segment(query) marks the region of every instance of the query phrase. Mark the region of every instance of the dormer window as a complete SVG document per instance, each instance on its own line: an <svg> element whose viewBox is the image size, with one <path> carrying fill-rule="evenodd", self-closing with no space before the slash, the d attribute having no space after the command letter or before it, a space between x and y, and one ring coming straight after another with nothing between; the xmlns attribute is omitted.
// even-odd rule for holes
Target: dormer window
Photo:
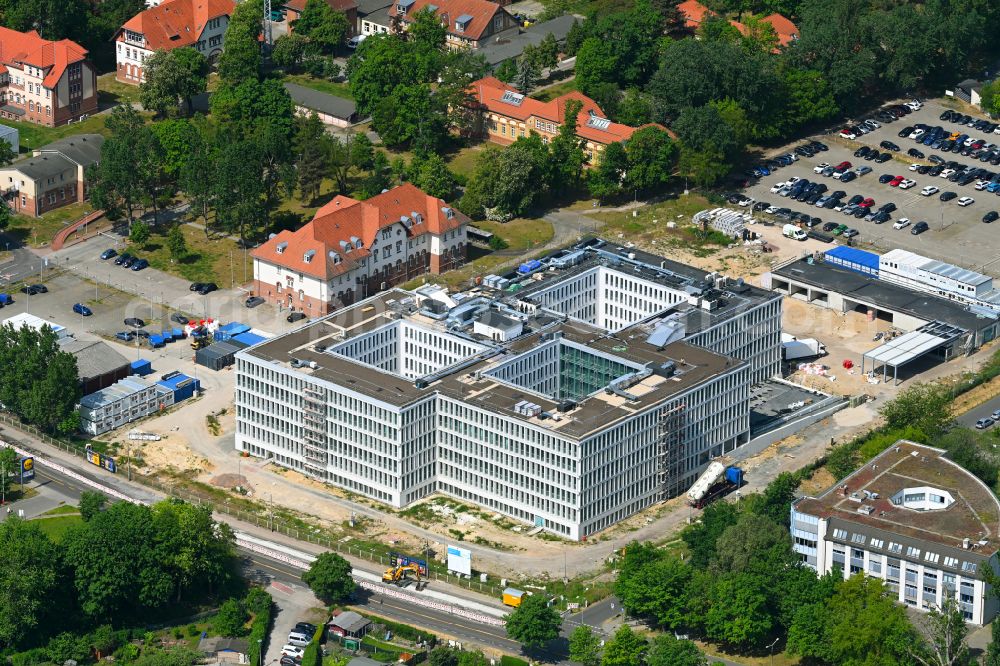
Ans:
<svg viewBox="0 0 1000 666"><path fill-rule="evenodd" d="M351 252L353 248L352 244L347 242L341 239L340 244L342 251L346 254Z"/></svg>
<svg viewBox="0 0 1000 666"><path fill-rule="evenodd" d="M303 261L306 263L310 263L311 261L315 255L315 250L308 250L303 256Z"/></svg>
<svg viewBox="0 0 1000 666"><path fill-rule="evenodd" d="M329 251L328 255L331 260L335 265L341 263L341 258L339 254L333 251Z"/></svg>
<svg viewBox="0 0 1000 666"><path fill-rule="evenodd" d="M454 210L449 207L442 207L442 211L447 219L454 219Z"/></svg>
<svg viewBox="0 0 1000 666"><path fill-rule="evenodd" d="M276 252L279 254L283 254L284 250L287 248L288 244L287 242L280 242L276 247Z"/></svg>
<svg viewBox="0 0 1000 666"><path fill-rule="evenodd" d="M468 14L462 14L456 19L455 24L455 31L458 33L462 33L466 32L467 28L473 17Z"/></svg>
<svg viewBox="0 0 1000 666"><path fill-rule="evenodd" d="M405 15L409 9L414 4L415 0L398 0L396 7L397 13L401 15Z"/></svg>
<svg viewBox="0 0 1000 666"><path fill-rule="evenodd" d="M422 215L416 211L412 211L410 215L413 221L413 224L416 225L420 224L422 221Z"/></svg>

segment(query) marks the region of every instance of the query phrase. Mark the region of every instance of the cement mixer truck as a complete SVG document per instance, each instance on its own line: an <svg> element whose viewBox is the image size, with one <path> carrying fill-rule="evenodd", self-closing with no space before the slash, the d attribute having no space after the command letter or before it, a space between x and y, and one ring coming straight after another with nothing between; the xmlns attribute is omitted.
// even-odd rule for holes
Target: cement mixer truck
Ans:
<svg viewBox="0 0 1000 666"><path fill-rule="evenodd" d="M715 499L732 490L740 487L743 483L743 472L741 468L734 466L727 466L719 461L713 461L687 492L689 504L700 509Z"/></svg>

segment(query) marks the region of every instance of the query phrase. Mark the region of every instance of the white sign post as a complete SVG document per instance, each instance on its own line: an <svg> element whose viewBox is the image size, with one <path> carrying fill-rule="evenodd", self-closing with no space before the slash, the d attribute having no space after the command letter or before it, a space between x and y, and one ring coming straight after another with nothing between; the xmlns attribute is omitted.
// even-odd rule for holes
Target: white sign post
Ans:
<svg viewBox="0 0 1000 666"><path fill-rule="evenodd" d="M447 545L447 567L450 572L471 576L471 551L455 546Z"/></svg>

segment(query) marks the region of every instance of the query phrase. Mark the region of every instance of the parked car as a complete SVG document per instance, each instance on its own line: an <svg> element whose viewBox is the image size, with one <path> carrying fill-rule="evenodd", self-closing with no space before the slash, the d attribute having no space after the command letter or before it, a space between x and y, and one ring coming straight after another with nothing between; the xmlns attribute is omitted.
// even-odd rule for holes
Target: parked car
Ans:
<svg viewBox="0 0 1000 666"><path fill-rule="evenodd" d="M857 168L855 172L858 176L862 176L872 172L872 168L866 165L864 165Z"/></svg>
<svg viewBox="0 0 1000 666"><path fill-rule="evenodd" d="M92 315L92 310L88 307L79 303L75 303L72 307L73 312L86 317Z"/></svg>
<svg viewBox="0 0 1000 666"><path fill-rule="evenodd" d="M144 321L139 318L132 317L124 319L124 324L131 327L136 328L142 328L146 325Z"/></svg>
<svg viewBox="0 0 1000 666"><path fill-rule="evenodd" d="M929 226L924 220L915 224L911 229L911 235L918 235L928 230Z"/></svg>
<svg viewBox="0 0 1000 666"><path fill-rule="evenodd" d="M984 417L976 420L975 427L978 429L986 429L994 425L995 421L990 417Z"/></svg>
<svg viewBox="0 0 1000 666"><path fill-rule="evenodd" d="M170 320L181 325L187 325L190 320L186 317L178 313L174 313L170 315Z"/></svg>
<svg viewBox="0 0 1000 666"><path fill-rule="evenodd" d="M281 650L281 654L300 659L304 656L304 648L291 645L284 645Z"/></svg>
<svg viewBox="0 0 1000 666"><path fill-rule="evenodd" d="M115 259L114 263L119 266L123 265L125 261L129 260L131 257L130 253L124 252L119 255Z"/></svg>
<svg viewBox="0 0 1000 666"><path fill-rule="evenodd" d="M245 300L245 307L250 308L254 308L264 303L265 301L264 299L258 296L253 296Z"/></svg>
<svg viewBox="0 0 1000 666"><path fill-rule="evenodd" d="M859 235L859 231L853 228L849 228L844 230L842 234L843 237L850 238Z"/></svg>
<svg viewBox="0 0 1000 666"><path fill-rule="evenodd" d="M136 336L133 331L120 331L115 334L115 338L121 341L126 342L130 342L134 340Z"/></svg>
<svg viewBox="0 0 1000 666"><path fill-rule="evenodd" d="M940 157L936 155L930 155L928 158L929 161L937 165L943 164L944 160Z"/></svg>
<svg viewBox="0 0 1000 666"><path fill-rule="evenodd" d="M899 183L898 187L901 189L910 189L916 185L916 181L911 179L905 179Z"/></svg>
<svg viewBox="0 0 1000 666"><path fill-rule="evenodd" d="M831 232L840 225L836 222L827 222L822 225L822 230L825 232Z"/></svg>
<svg viewBox="0 0 1000 666"><path fill-rule="evenodd" d="M121 265L125 268L130 268L137 260L138 262L138 257L133 256L129 256Z"/></svg>
<svg viewBox="0 0 1000 666"><path fill-rule="evenodd" d="M883 141L879 144L881 148L891 151L896 152L900 151L900 147L896 144L890 141L885 140L887 141Z"/></svg>
<svg viewBox="0 0 1000 666"><path fill-rule="evenodd" d="M892 187L897 187L906 179L902 176L895 176L888 184Z"/></svg>
<svg viewBox="0 0 1000 666"><path fill-rule="evenodd" d="M820 174L824 171L823 170L832 165L828 164L830 163L823 162L813 168L814 173Z"/></svg>
<svg viewBox="0 0 1000 666"><path fill-rule="evenodd" d="M132 271L140 271L149 266L149 262L145 259L137 259L130 267Z"/></svg>
<svg viewBox="0 0 1000 666"><path fill-rule="evenodd" d="M191 291L195 291L201 295L206 295L218 289L217 285L214 283L193 283L190 288Z"/></svg>
<svg viewBox="0 0 1000 666"><path fill-rule="evenodd" d="M939 188L931 185L930 186L926 186L921 190L920 194L923 196L930 196L938 192Z"/></svg>
<svg viewBox="0 0 1000 666"><path fill-rule="evenodd" d="M852 181L858 178L858 174L852 170L847 172L843 173L839 179L841 183L847 183Z"/></svg>
<svg viewBox="0 0 1000 666"><path fill-rule="evenodd" d="M853 153L854 157L863 158L869 154L873 149L868 146L861 146Z"/></svg>
<svg viewBox="0 0 1000 666"><path fill-rule="evenodd" d="M290 323L298 322L307 318L305 314L301 312L292 312L286 317L286 321Z"/></svg>
<svg viewBox="0 0 1000 666"><path fill-rule="evenodd" d="M21 288L21 292L30 295L35 295L44 293L48 293L48 288L41 284L33 284L31 285L26 285Z"/></svg>
<svg viewBox="0 0 1000 666"><path fill-rule="evenodd" d="M883 153L874 159L875 163L883 164L891 160L892 156L888 153Z"/></svg>
<svg viewBox="0 0 1000 666"><path fill-rule="evenodd" d="M968 206L974 203L975 200L971 197L966 196L959 198L957 202L956 202L959 206L964 207Z"/></svg>
<svg viewBox="0 0 1000 666"><path fill-rule="evenodd" d="M985 223L991 223L999 218L1000 218L1000 214L996 211L990 211L983 216L982 221Z"/></svg>
<svg viewBox="0 0 1000 666"><path fill-rule="evenodd" d="M907 155L913 157L920 159L924 159L925 155L922 151L915 149L917 148L912 148L907 151Z"/></svg>
<svg viewBox="0 0 1000 666"><path fill-rule="evenodd" d="M944 202L950 201L958 196L955 192L950 191L946 191L940 194L939 199Z"/></svg>
<svg viewBox="0 0 1000 666"><path fill-rule="evenodd" d="M893 228L897 230L905 228L911 224L910 220L904 217L899 219L893 224Z"/></svg>
<svg viewBox="0 0 1000 666"><path fill-rule="evenodd" d="M118 254L116 250L111 247L103 252L100 256L100 260L106 260L110 259L114 257Z"/></svg>

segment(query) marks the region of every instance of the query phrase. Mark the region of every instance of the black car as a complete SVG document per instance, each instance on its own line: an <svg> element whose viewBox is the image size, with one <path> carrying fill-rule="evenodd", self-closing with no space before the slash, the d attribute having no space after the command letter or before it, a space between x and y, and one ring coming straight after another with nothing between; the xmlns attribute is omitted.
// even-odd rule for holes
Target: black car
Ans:
<svg viewBox="0 0 1000 666"><path fill-rule="evenodd" d="M827 145L819 141L812 141L809 145L816 150L821 152L826 151L829 149Z"/></svg>
<svg viewBox="0 0 1000 666"><path fill-rule="evenodd" d="M820 192L812 192L805 201L810 205L815 205L818 200L823 196Z"/></svg>
<svg viewBox="0 0 1000 666"><path fill-rule="evenodd" d="M123 265L125 261L131 260L131 256L128 252L124 252L115 258L114 264L119 266Z"/></svg>
<svg viewBox="0 0 1000 666"><path fill-rule="evenodd" d="M149 262L145 259L138 259L130 266L131 270L136 271L140 271L149 266Z"/></svg>
<svg viewBox="0 0 1000 666"><path fill-rule="evenodd" d="M854 211L853 216L859 219L863 218L869 214L869 208L860 207Z"/></svg>
<svg viewBox="0 0 1000 666"><path fill-rule="evenodd" d="M848 205L856 205L864 201L865 197L859 194L851 197L848 201Z"/></svg>
<svg viewBox="0 0 1000 666"><path fill-rule="evenodd" d="M898 145L890 141L883 141L880 143L880 147L890 151L897 152L901 149Z"/></svg>
<svg viewBox="0 0 1000 666"><path fill-rule="evenodd" d="M202 283L197 291L201 295L206 295L218 289L217 285L214 283Z"/></svg>
<svg viewBox="0 0 1000 666"><path fill-rule="evenodd" d="M170 320L181 325L187 325L190 320L186 317L178 313L174 313L170 315Z"/></svg>
<svg viewBox="0 0 1000 666"><path fill-rule="evenodd" d="M726 198L727 202L731 204L737 204L740 199L742 198L740 194L736 193L730 193Z"/></svg>
<svg viewBox="0 0 1000 666"><path fill-rule="evenodd" d="M950 110L946 110L939 116L939 120L946 121L951 120L953 112Z"/></svg>
<svg viewBox="0 0 1000 666"><path fill-rule="evenodd" d="M189 287L189 291L195 292L200 290L201 289L202 289L205 283L195 282L196 283L192 283Z"/></svg>
<svg viewBox="0 0 1000 666"><path fill-rule="evenodd" d="M906 138L913 132L915 128L911 126L903 127L898 133L899 138Z"/></svg>
<svg viewBox="0 0 1000 666"><path fill-rule="evenodd" d="M310 623L304 622L299 622L295 625L294 629L309 636L313 636L316 632L317 628L316 625Z"/></svg>
<svg viewBox="0 0 1000 666"><path fill-rule="evenodd" d="M838 227L840 223L834 222L827 222L823 224L822 229L825 232L829 232Z"/></svg>
<svg viewBox="0 0 1000 666"><path fill-rule="evenodd" d="M858 177L857 173L853 171L849 171L844 173L840 179L840 183L847 183L852 181Z"/></svg>
<svg viewBox="0 0 1000 666"><path fill-rule="evenodd" d="M874 161L880 164L885 163L892 159L891 153L883 153L877 157Z"/></svg>
<svg viewBox="0 0 1000 666"><path fill-rule="evenodd" d="M131 327L136 328L142 328L145 326L145 322L141 319L133 317L131 318L127 318L124 320L124 324Z"/></svg>
<svg viewBox="0 0 1000 666"><path fill-rule="evenodd" d="M916 148L912 148L907 151L907 155L916 158L921 159L925 159L925 154Z"/></svg>
<svg viewBox="0 0 1000 666"><path fill-rule="evenodd" d="M1000 218L1000 213L995 211L991 211L984 215L982 219L983 223L991 223L999 218Z"/></svg>
<svg viewBox="0 0 1000 666"><path fill-rule="evenodd" d="M298 322L307 318L305 314L301 312L292 312L286 317L286 321L290 323Z"/></svg>
<svg viewBox="0 0 1000 666"><path fill-rule="evenodd" d="M889 213L894 212L897 208L896 204L892 202L887 203L882 205L879 209L879 211Z"/></svg>
<svg viewBox="0 0 1000 666"><path fill-rule="evenodd" d="M114 257L118 254L116 250L112 249L106 249L100 256L100 260L106 260Z"/></svg>
<svg viewBox="0 0 1000 666"><path fill-rule="evenodd" d="M861 146L853 153L854 157L864 157L869 154L873 150L867 146Z"/></svg>
<svg viewBox="0 0 1000 666"><path fill-rule="evenodd" d="M753 204L751 208L752 212L760 212L766 210L771 205L767 202L759 201Z"/></svg>
<svg viewBox="0 0 1000 666"><path fill-rule="evenodd" d="M915 224L911 229L911 234L918 235L928 230L929 226L926 222L922 221Z"/></svg>
<svg viewBox="0 0 1000 666"><path fill-rule="evenodd" d="M933 168L928 165L922 165L918 167L916 171L918 174L925 175Z"/></svg>
<svg viewBox="0 0 1000 666"><path fill-rule="evenodd" d="M33 284L31 285L27 285L21 288L21 292L30 295L35 295L44 293L48 293L48 288L41 284Z"/></svg>
<svg viewBox="0 0 1000 666"><path fill-rule="evenodd" d="M886 184L893 180L894 180L895 176L891 174L884 174L878 178L878 182L881 184Z"/></svg>
<svg viewBox="0 0 1000 666"><path fill-rule="evenodd" d="M881 224L889 220L890 216L888 212L884 211L880 211L872 217L872 222L876 224Z"/></svg>
<svg viewBox="0 0 1000 666"><path fill-rule="evenodd" d="M138 262L138 257L129 256L126 260L122 262L121 266L126 268L130 268L137 260Z"/></svg>
<svg viewBox="0 0 1000 666"><path fill-rule="evenodd" d="M872 149L864 154L862 157L867 161L877 160L881 155L879 151Z"/></svg>
<svg viewBox="0 0 1000 666"><path fill-rule="evenodd" d="M951 191L945 191L939 197L941 201L946 202L954 199L958 196L955 192Z"/></svg>
<svg viewBox="0 0 1000 666"><path fill-rule="evenodd" d="M944 164L945 160L944 159L936 155L931 154L928 158L929 161L936 165Z"/></svg>
<svg viewBox="0 0 1000 666"><path fill-rule="evenodd" d="M245 307L250 308L254 308L264 303L264 299L258 296L253 296L245 300Z"/></svg>

